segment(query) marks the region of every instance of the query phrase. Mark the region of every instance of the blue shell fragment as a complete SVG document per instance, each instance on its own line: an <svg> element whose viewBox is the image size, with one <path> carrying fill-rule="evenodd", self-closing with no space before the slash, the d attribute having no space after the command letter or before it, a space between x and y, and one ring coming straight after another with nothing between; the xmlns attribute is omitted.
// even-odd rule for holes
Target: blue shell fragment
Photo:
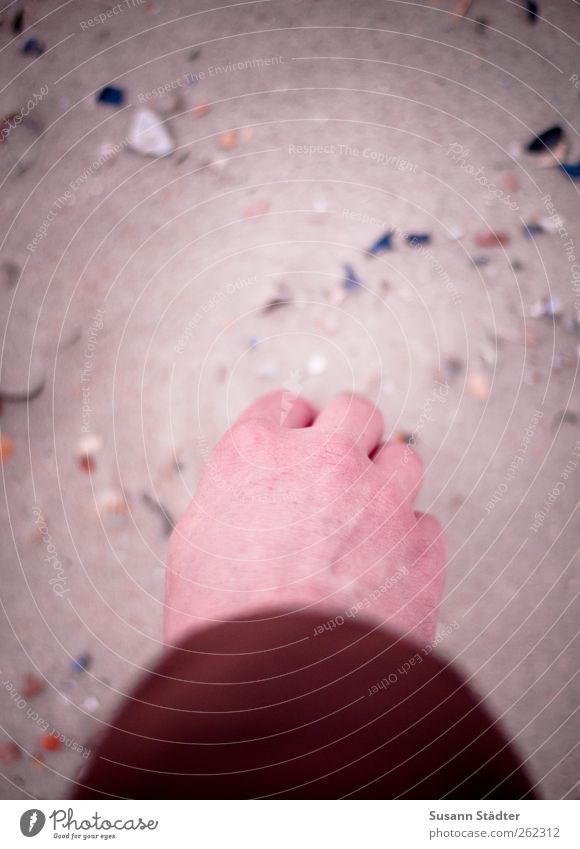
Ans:
<svg viewBox="0 0 580 849"><path fill-rule="evenodd" d="M545 232L544 228L541 224L535 223L529 223L523 225L524 234L528 236L529 238L533 238L534 236Z"/></svg>
<svg viewBox="0 0 580 849"><path fill-rule="evenodd" d="M405 238L408 244L414 247L431 243L431 238L430 234L422 233L415 234L407 233Z"/></svg>
<svg viewBox="0 0 580 849"><path fill-rule="evenodd" d="M124 102L125 98L125 94L124 90L113 86L106 86L101 90L97 96L97 102L115 106L121 106Z"/></svg>
<svg viewBox="0 0 580 849"><path fill-rule="evenodd" d="M26 55L33 55L37 57L43 54L45 50L45 46L41 41L34 37L30 37L30 38L26 40L21 49L21 52Z"/></svg>
<svg viewBox="0 0 580 849"><path fill-rule="evenodd" d="M84 653L73 659L71 663L71 671L77 674L85 671L91 666L92 662L92 658L90 654Z"/></svg>
<svg viewBox="0 0 580 849"><path fill-rule="evenodd" d="M363 285L361 280L356 273L351 265L347 264L343 265L344 270L343 287L348 291L352 291L362 286Z"/></svg>
<svg viewBox="0 0 580 849"><path fill-rule="evenodd" d="M565 163L561 164L561 168L566 174L574 179L578 179L580 176L580 160L576 164L570 163Z"/></svg>
<svg viewBox="0 0 580 849"><path fill-rule="evenodd" d="M530 23L535 24L539 13L539 8L538 3L534 0L527 0L526 4L527 12L528 19Z"/></svg>
<svg viewBox="0 0 580 849"><path fill-rule="evenodd" d="M392 230L385 233L377 239L374 243L368 250L368 254L375 256L384 251L393 250L392 238L394 234L394 230Z"/></svg>

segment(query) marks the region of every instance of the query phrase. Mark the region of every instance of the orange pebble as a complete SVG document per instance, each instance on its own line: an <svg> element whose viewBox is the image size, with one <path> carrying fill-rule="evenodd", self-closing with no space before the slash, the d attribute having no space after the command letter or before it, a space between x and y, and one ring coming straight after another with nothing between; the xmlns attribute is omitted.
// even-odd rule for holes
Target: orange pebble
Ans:
<svg viewBox="0 0 580 849"><path fill-rule="evenodd" d="M78 458L78 462L80 470L88 474L92 474L95 469L95 462L93 458L89 455L85 455Z"/></svg>
<svg viewBox="0 0 580 849"><path fill-rule="evenodd" d="M192 107L192 112L196 118L200 118L205 116L210 110L209 104L205 102L202 102Z"/></svg>
<svg viewBox="0 0 580 849"><path fill-rule="evenodd" d="M270 205L267 201L259 201L255 203L250 205L243 210L242 215L244 219L254 218L262 215L269 211Z"/></svg>
<svg viewBox="0 0 580 849"><path fill-rule="evenodd" d="M415 441L412 433L406 432L396 431L392 437L392 441L398 442L403 444L412 445Z"/></svg>
<svg viewBox="0 0 580 849"><path fill-rule="evenodd" d="M507 234L500 232L488 231L486 232L481 232L476 234L475 241L478 246L484 248L489 248L501 245L506 245L509 241L509 237Z"/></svg>
<svg viewBox="0 0 580 849"><path fill-rule="evenodd" d="M468 392L479 400L485 400L488 398L490 389L488 380L486 376L479 373L472 373L469 378L468 385Z"/></svg>
<svg viewBox="0 0 580 849"><path fill-rule="evenodd" d="M23 684L21 688L21 693L24 698L28 699L34 697L43 691L45 686L44 681L31 673L27 673L24 677Z"/></svg>
<svg viewBox="0 0 580 849"><path fill-rule="evenodd" d="M0 433L0 463L7 461L13 454L15 449L15 445L14 440L10 437Z"/></svg>
<svg viewBox="0 0 580 849"><path fill-rule="evenodd" d="M519 181L516 175L511 173L507 173L504 178L504 184L505 188L509 191L516 191L519 187Z"/></svg>
<svg viewBox="0 0 580 849"><path fill-rule="evenodd" d="M56 734L46 734L41 736L40 741L41 747L47 751L58 751L61 747L61 742L59 738Z"/></svg>
<svg viewBox="0 0 580 849"><path fill-rule="evenodd" d="M236 147L238 139L237 131L232 130L224 133L220 138L219 142L219 146L224 150L230 150Z"/></svg>
<svg viewBox="0 0 580 849"><path fill-rule="evenodd" d="M19 760L21 756L21 751L17 744L11 741L0 743L0 763L4 766L10 766Z"/></svg>

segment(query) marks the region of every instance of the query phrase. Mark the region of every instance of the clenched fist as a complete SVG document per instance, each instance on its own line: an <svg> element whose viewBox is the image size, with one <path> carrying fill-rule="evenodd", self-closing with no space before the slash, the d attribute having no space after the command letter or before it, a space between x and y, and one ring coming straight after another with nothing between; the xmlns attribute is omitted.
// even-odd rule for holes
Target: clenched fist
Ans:
<svg viewBox="0 0 580 849"><path fill-rule="evenodd" d="M391 627L424 642L433 639L444 577L445 547L442 529L432 516L414 513L413 504L422 480L422 463L411 447L395 441L382 444L383 422L380 411L362 396L338 395L319 413L304 399L283 391L264 396L250 406L215 447L204 468L195 497L172 535L166 578L165 640L175 645L191 630L251 613L259 620L261 610L283 607L289 611L307 610L320 612L321 626L334 627L348 616L360 616Z"/></svg>

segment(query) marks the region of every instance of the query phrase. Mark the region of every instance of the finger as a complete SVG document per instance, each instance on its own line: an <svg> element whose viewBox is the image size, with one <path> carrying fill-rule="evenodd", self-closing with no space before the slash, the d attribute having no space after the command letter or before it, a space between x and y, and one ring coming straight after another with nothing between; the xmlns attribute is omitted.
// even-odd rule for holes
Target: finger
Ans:
<svg viewBox="0 0 580 849"><path fill-rule="evenodd" d="M370 454L379 442L383 433L384 425L382 414L374 404L362 396L351 394L342 394L332 399L314 421L314 427L335 434L350 436L365 453Z"/></svg>
<svg viewBox="0 0 580 849"><path fill-rule="evenodd" d="M288 390L280 390L262 396L248 406L240 416L238 422L254 418L266 419L283 427L290 428L296 428L309 427L316 415L316 410L308 401Z"/></svg>
<svg viewBox="0 0 580 849"><path fill-rule="evenodd" d="M412 504L419 492L423 478L423 462L411 446L397 441L393 441L382 445L373 458L373 463L385 476L388 483L396 487L402 498Z"/></svg>

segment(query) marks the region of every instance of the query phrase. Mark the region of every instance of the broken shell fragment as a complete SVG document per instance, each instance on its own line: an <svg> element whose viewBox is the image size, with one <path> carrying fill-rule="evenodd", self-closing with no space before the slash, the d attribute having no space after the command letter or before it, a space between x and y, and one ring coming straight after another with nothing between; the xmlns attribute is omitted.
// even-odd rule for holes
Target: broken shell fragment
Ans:
<svg viewBox="0 0 580 849"><path fill-rule="evenodd" d="M533 155L537 163L541 167L550 167L559 166L561 162L565 157L568 151L569 146L564 134L563 128L557 124L548 128L533 138L528 144L525 149L527 153Z"/></svg>
<svg viewBox="0 0 580 849"><path fill-rule="evenodd" d="M162 157L172 154L175 150L175 146L166 126L152 110L146 109L140 109L135 112L128 135L129 147L135 152L143 156Z"/></svg>

